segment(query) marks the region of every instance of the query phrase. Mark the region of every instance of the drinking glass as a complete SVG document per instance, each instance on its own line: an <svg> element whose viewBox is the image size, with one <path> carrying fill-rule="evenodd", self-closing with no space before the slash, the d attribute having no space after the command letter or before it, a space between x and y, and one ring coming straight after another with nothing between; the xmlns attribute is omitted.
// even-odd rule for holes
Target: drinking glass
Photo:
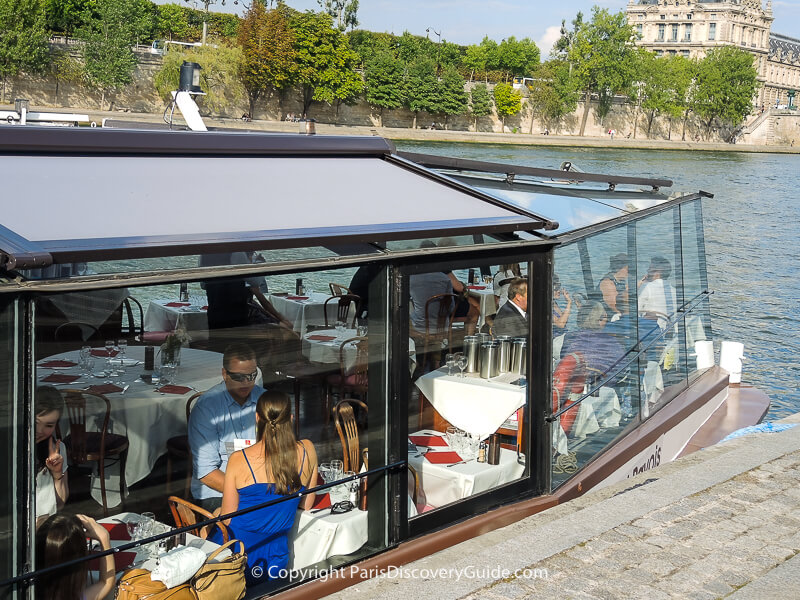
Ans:
<svg viewBox="0 0 800 600"><path fill-rule="evenodd" d="M127 517L125 522L126 528L130 537L131 541L137 541L140 537L140 518L134 515L131 515Z"/></svg>
<svg viewBox="0 0 800 600"><path fill-rule="evenodd" d="M358 502L358 494L360 479L354 479L341 486L344 487L344 492L342 500L350 500L357 504ZM347 471L343 473L343 478L355 477L356 473L353 471Z"/></svg>
<svg viewBox="0 0 800 600"><path fill-rule="evenodd" d="M82 375L87 375L88 368L87 365L87 361L91 353L91 348L88 344L81 347L79 354L80 358L80 367L82 371Z"/></svg>
<svg viewBox="0 0 800 600"><path fill-rule="evenodd" d="M331 464L326 462L319 464L318 468L318 472L324 483L329 483L332 481L331 476Z"/></svg>
<svg viewBox="0 0 800 600"><path fill-rule="evenodd" d="M452 375L453 373L453 366L454 368L456 362L455 355L453 354L447 354L446 357L446 364L448 371L447 375Z"/></svg>
<svg viewBox="0 0 800 600"><path fill-rule="evenodd" d="M140 531L141 539L149 537L153 532L155 525L155 517L154 513L150 512L141 512Z"/></svg>
<svg viewBox="0 0 800 600"><path fill-rule="evenodd" d="M337 481L335 480L341 479L343 471L343 462L340 460L333 460L330 462L331 468L331 473L332 481Z"/></svg>
<svg viewBox="0 0 800 600"><path fill-rule="evenodd" d="M113 351L115 347L115 344L114 340L106 340L105 343L105 349L107 353L107 357L110 359L112 356Z"/></svg>
<svg viewBox="0 0 800 600"><path fill-rule="evenodd" d="M86 369L87 375L93 375L93 370L96 362L94 357L93 357L90 352L89 356L85 359Z"/></svg>
<svg viewBox="0 0 800 600"><path fill-rule="evenodd" d="M119 348L120 354L121 364L123 363L126 356L127 346L128 348L128 343L127 339L121 339L117 341L117 347Z"/></svg>
<svg viewBox="0 0 800 600"><path fill-rule="evenodd" d="M358 325L357 328L357 335L360 337L366 337L368 332L367 326L365 325Z"/></svg>
<svg viewBox="0 0 800 600"><path fill-rule="evenodd" d="M468 363L467 356L463 353L457 353L456 358L456 366L461 370L460 376L465 378L464 371L466 368Z"/></svg>
<svg viewBox="0 0 800 600"><path fill-rule="evenodd" d="M458 433L459 429L453 426L449 426L446 430L446 435L450 449L455 451L457 442Z"/></svg>
<svg viewBox="0 0 800 600"><path fill-rule="evenodd" d="M337 320L335 323L335 329L337 333L337 339L342 340L344 337L345 324L341 320Z"/></svg>

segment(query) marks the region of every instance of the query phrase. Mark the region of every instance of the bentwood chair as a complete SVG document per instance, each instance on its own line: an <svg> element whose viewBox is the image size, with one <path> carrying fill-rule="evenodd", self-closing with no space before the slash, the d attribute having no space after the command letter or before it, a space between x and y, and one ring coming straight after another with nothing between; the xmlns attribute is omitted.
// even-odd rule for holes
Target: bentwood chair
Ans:
<svg viewBox="0 0 800 600"><path fill-rule="evenodd" d="M433 295L425 302L425 331L412 331L411 334L422 347L422 358L417 362L423 373L440 367L442 351L446 341L448 349L452 346L451 325L456 308L457 295L450 293Z"/></svg>
<svg viewBox="0 0 800 600"><path fill-rule="evenodd" d="M325 327L330 329L331 325L329 322L327 307L330 302L337 302L336 318L335 321L341 321L345 323L350 327L354 327L355 319L359 315L360 297L353 294L344 294L340 296L336 296L326 299L323 309L324 309ZM350 309L353 304L355 305L354 319L348 320Z"/></svg>
<svg viewBox="0 0 800 600"><path fill-rule="evenodd" d="M63 440L67 448L70 465L78 465L93 461L98 463L101 494L104 516L108 516L108 509L105 472L106 460L111 457L119 457L120 465L120 495L124 500L126 489L125 473L129 442L126 436L109 433L110 409L110 402L104 395L86 390L68 389L63 391L70 430L69 435ZM102 415L100 430L96 432L87 431L87 416L99 409Z"/></svg>
<svg viewBox="0 0 800 600"><path fill-rule="evenodd" d="M342 400L334 407L334 421L342 446L344 471L359 471L361 464L361 454L359 446L359 432L354 410L354 406L362 410L365 419L368 413L368 407L363 401L352 399Z"/></svg>
<svg viewBox="0 0 800 600"><path fill-rule="evenodd" d="M353 294L349 287L333 282L329 282L329 286L332 296L337 296L335 297L341 296L345 294Z"/></svg>
<svg viewBox="0 0 800 600"><path fill-rule="evenodd" d="M325 401L326 409L330 404L331 389L337 389L339 400L345 399L346 394L357 394L360 398L365 399L368 389L368 371L369 367L368 352L368 341L366 337L360 337L356 336L343 341L339 348L339 373L329 375L326 379L326 397ZM354 364L347 364L348 346L355 344L356 359Z"/></svg>
<svg viewBox="0 0 800 600"><path fill-rule="evenodd" d="M169 493L171 485L173 469L173 459L183 460L187 461L187 466L185 476L184 497L189 497L192 472L191 453L189 445L188 435L173 436L167 440L167 464L166 487L167 493ZM191 409L194 402L204 392L198 392L189 397L186 404L186 422L188 427L189 418Z"/></svg>
<svg viewBox="0 0 800 600"><path fill-rule="evenodd" d="M214 518L212 513L198 506L183 499L173 496L169 496L168 501L176 526L179 528L193 525L201 521ZM213 524L198 527L195 534L202 539L207 539L210 532L216 527L222 532L223 543L229 541L229 530L223 523L219 521Z"/></svg>

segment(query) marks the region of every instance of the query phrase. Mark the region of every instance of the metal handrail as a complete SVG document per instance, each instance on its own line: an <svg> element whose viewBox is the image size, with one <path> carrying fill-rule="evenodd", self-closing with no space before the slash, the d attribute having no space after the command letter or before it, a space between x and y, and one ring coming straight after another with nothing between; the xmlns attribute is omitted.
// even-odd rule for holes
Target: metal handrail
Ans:
<svg viewBox="0 0 800 600"><path fill-rule="evenodd" d="M590 389L581 396L545 419L548 422L552 423L560 416L566 412L573 409L584 400L593 395L601 388L613 380L635 362L648 350L659 341L678 323L695 310L700 303L708 300L713 291L705 290L679 307L676 311L675 315L668 319L665 327L647 343L643 345L643 340L651 336L652 332L648 333L644 338L640 338L635 345L622 356L611 368L602 379L596 381ZM623 363L624 358L631 356Z"/></svg>

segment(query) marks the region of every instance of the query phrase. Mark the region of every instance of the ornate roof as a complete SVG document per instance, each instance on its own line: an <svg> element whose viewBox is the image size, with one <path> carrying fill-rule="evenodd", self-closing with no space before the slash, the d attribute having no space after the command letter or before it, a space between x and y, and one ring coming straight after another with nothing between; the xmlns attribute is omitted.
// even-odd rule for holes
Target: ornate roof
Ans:
<svg viewBox="0 0 800 600"><path fill-rule="evenodd" d="M769 42L769 60L787 63L794 63L800 60L800 40L795 38L775 33L771 33Z"/></svg>

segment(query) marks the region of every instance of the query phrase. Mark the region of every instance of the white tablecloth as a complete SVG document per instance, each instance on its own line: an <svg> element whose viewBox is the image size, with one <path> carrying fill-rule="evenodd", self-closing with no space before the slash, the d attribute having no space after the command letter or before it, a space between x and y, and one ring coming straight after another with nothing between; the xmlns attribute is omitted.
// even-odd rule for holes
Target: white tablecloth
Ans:
<svg viewBox="0 0 800 600"><path fill-rule="evenodd" d="M50 297L53 303L69 320L87 323L95 327L99 328L130 294L127 288L119 289L95 290L89 291L63 293Z"/></svg>
<svg viewBox="0 0 800 600"><path fill-rule="evenodd" d="M498 486L515 480L522 476L525 467L517 461L516 452L501 448L500 462L497 466L486 463L478 463L475 459L449 467L445 464L432 464L424 456L416 456L416 453L408 453L408 462L417 472L429 506L439 507L491 489ZM442 435L441 432L421 431L410 435ZM450 451L449 447L435 447L430 451Z"/></svg>
<svg viewBox="0 0 800 600"><path fill-rule="evenodd" d="M359 549L367 542L368 534L368 512L356 509L342 514L331 514L328 509L314 514L309 511L299 511L289 538L292 555L290 562L290 569L302 569L332 556L349 554Z"/></svg>
<svg viewBox="0 0 800 600"><path fill-rule="evenodd" d="M175 300L152 300L147 308L144 319L144 332L173 331L180 326L189 333L193 341L204 340L208 339L208 325L207 310L203 310L204 307L196 305L173 307L167 306Z"/></svg>
<svg viewBox="0 0 800 600"><path fill-rule="evenodd" d="M481 327L485 322L487 316L497 313L497 306L494 292L491 285L489 285L484 289L470 289L470 294L476 296L480 302L480 315L478 323L478 327Z"/></svg>
<svg viewBox="0 0 800 600"><path fill-rule="evenodd" d="M342 343L346 340L356 336L356 329L347 329L341 338L336 337L337 333L335 329L311 331L303 336L302 350L304 355L312 362L326 364L340 364L340 350ZM345 357L347 368L351 368L355 364L357 352L355 342L351 342L345 345ZM308 339L317 336L323 336L334 337L333 340Z"/></svg>
<svg viewBox="0 0 800 600"><path fill-rule="evenodd" d="M332 296L321 293L313 293L308 300L293 300L286 296L278 295L270 295L269 299L276 310L293 324L293 330L301 335L305 334L310 326L322 327L326 324L323 310L325 301ZM335 323L338 309L338 301L330 301L327 306L328 322L331 324ZM351 308L350 319L354 316L353 308Z"/></svg>
<svg viewBox="0 0 800 600"><path fill-rule="evenodd" d="M473 374L468 374L463 378L458 375L448 376L444 370L437 370L426 374L416 381L416 385L442 417L458 428L479 436L483 439L495 432L517 409L525 405L527 388L504 382L519 378L515 375L507 374L493 380L485 380Z"/></svg>
<svg viewBox="0 0 800 600"><path fill-rule="evenodd" d="M187 433L185 410L187 400L196 390L190 390L185 394L160 394L155 387L136 379L143 370L143 364L129 367L116 383L120 387L131 384L125 395L118 392L106 395L111 405L110 425L112 433L128 435L129 445L126 470L126 482L129 486L145 478L151 471L157 459L166 452L166 443L169 438ZM205 391L221 381L222 354L187 348L181 350L181 362L175 384L195 387L199 391ZM117 462L106 470L108 502L109 506L116 506L120 501ZM81 389L91 385L102 385L106 380L102 378L82 378L77 382L56 386L61 390L73 388ZM80 374L79 366L52 371L46 368L37 368L37 378L42 385L41 379L54 372L68 374ZM58 359L79 363L79 351L73 351L44 359L40 362ZM128 348L127 358L144 361L144 346L133 346ZM68 435L68 420L63 413L60 425L63 436ZM96 500L100 501L100 490L99 481L94 481L92 493ZM95 371L102 369L102 358L96 358ZM90 429L96 426L94 418L87 418L87 425Z"/></svg>

